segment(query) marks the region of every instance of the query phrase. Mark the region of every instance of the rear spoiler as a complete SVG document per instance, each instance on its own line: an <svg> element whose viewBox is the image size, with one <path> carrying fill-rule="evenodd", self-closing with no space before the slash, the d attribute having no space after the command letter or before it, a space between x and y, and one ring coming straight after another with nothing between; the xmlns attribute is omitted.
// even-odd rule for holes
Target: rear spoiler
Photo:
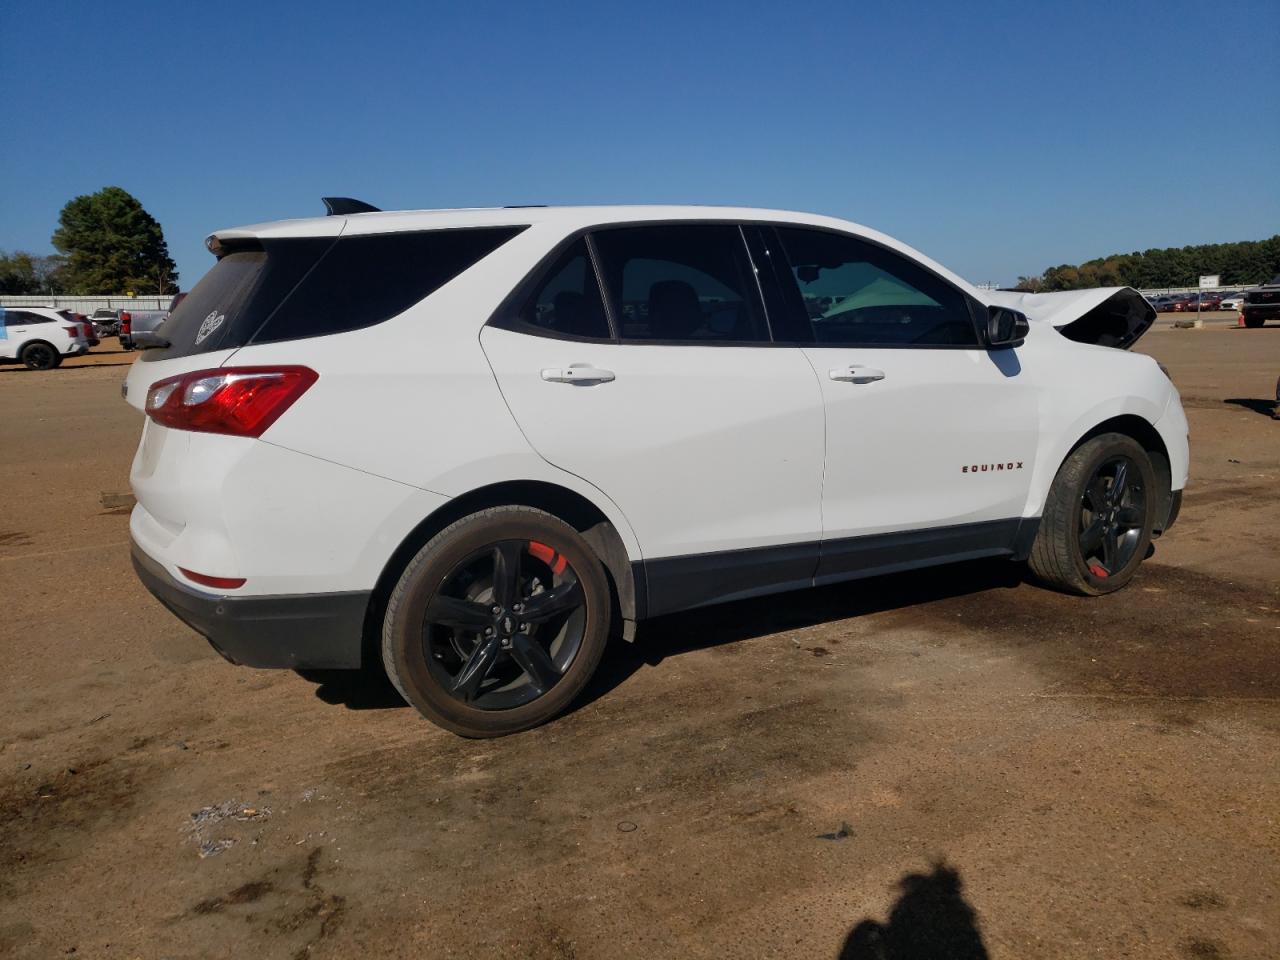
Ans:
<svg viewBox="0 0 1280 960"><path fill-rule="evenodd" d="M989 305L1004 306L1021 312L1033 319L1049 323L1073 341L1127 349L1147 332L1156 319L1156 311L1137 291L1129 287L1114 287L1047 293L1025 293L1010 291L983 291Z"/></svg>

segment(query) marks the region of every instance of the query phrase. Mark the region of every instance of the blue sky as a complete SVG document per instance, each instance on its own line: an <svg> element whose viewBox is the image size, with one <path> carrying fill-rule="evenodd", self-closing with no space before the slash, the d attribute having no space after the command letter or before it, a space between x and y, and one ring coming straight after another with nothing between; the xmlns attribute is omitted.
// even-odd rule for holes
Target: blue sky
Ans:
<svg viewBox="0 0 1280 960"><path fill-rule="evenodd" d="M810 210L858 220L909 242L972 280L1008 282L1054 264L1149 247L1262 238L1280 231L1280 8L1278 3L736 3L435 3L417 2L207 4L4 0L0 7L0 80L7 145L0 153L0 249L45 252L64 202L112 183L128 189L160 220L187 289L211 263L202 238L218 226L321 213L320 195L353 195L385 208L598 202L731 203Z"/></svg>

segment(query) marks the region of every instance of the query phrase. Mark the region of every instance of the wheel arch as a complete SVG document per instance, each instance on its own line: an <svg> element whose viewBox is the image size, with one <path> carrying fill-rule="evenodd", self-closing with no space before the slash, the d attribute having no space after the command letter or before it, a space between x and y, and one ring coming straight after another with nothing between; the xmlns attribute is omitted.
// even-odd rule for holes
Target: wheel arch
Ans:
<svg viewBox="0 0 1280 960"><path fill-rule="evenodd" d="M546 511L574 527L587 541L602 561L615 607L613 621L627 640L633 639L635 621L644 615L644 584L615 525L598 506L581 493L551 482L535 480L514 480L492 483L449 499L414 527L391 554L376 582L366 614L363 635L363 659L366 665L380 661L382 621L388 600L401 574L415 554L439 532L458 520L484 509L506 505L528 506Z"/></svg>

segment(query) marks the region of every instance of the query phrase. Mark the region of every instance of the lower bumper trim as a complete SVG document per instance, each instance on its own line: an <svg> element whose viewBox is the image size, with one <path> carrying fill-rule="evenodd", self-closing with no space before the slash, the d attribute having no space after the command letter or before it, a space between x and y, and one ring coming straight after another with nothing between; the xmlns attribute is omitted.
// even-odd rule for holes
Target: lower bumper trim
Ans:
<svg viewBox="0 0 1280 960"><path fill-rule="evenodd" d="M131 549L133 566L140 580L167 609L210 641L211 645L230 662L251 667L296 669L355 669L361 667L362 633L371 591L246 597L215 595L195 590L179 582L134 542Z"/></svg>

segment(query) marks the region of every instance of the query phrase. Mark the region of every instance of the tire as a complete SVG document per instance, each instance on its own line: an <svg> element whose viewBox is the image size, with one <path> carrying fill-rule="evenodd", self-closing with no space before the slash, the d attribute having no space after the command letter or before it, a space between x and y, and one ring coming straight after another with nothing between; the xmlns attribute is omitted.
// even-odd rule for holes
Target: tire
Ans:
<svg viewBox="0 0 1280 960"><path fill-rule="evenodd" d="M62 359L56 348L49 344L41 341L34 341L24 346L19 357L27 368L33 370L50 370L60 366Z"/></svg>
<svg viewBox="0 0 1280 960"><path fill-rule="evenodd" d="M383 625L382 654L387 675L402 696L426 718L454 733L471 738L497 737L537 726L564 711L590 680L601 660L610 631L611 594L602 564L577 531L549 513L522 505L491 508L461 519L434 536L407 565L389 599ZM572 601L578 605L544 616L546 612Z"/></svg>
<svg viewBox="0 0 1280 960"><path fill-rule="evenodd" d="M1089 440L1073 451L1060 468L1052 484L1027 564L1037 578L1047 586L1079 595L1096 596L1118 591L1130 581L1149 550L1159 492L1152 463L1142 446L1125 434L1107 433ZM1112 502L1118 482L1120 501ZM1123 478L1118 471L1120 463L1126 464Z"/></svg>
<svg viewBox="0 0 1280 960"><path fill-rule="evenodd" d="M1264 326L1265 318L1261 317L1251 317L1245 314L1244 321L1245 327L1255 329Z"/></svg>

